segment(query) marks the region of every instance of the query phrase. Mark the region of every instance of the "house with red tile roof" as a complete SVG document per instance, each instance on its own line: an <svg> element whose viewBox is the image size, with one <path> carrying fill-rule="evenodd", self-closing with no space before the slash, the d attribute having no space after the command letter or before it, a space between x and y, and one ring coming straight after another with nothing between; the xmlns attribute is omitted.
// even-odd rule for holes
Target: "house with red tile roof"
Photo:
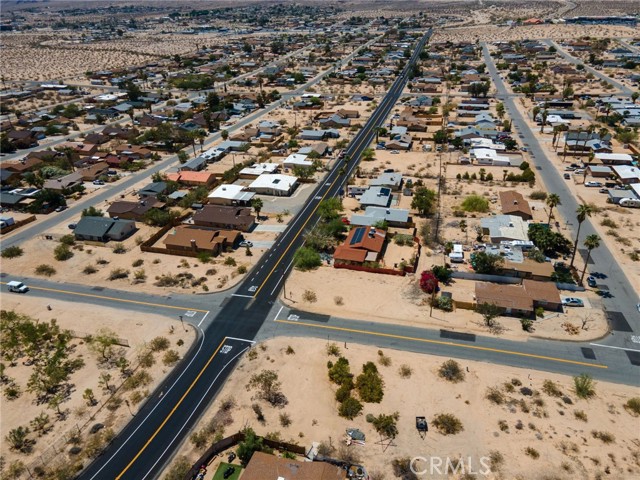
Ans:
<svg viewBox="0 0 640 480"><path fill-rule="evenodd" d="M334 262L338 263L357 264L362 264L366 262L376 262L380 259L386 237L386 231L372 227L356 227L350 231L344 243L336 248L334 255Z"/></svg>

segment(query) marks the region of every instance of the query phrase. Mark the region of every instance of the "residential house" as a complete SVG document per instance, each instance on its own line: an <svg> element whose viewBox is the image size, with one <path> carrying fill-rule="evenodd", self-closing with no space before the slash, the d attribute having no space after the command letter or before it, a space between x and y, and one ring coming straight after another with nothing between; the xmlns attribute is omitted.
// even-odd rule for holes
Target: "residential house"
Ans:
<svg viewBox="0 0 640 480"><path fill-rule="evenodd" d="M343 244L336 247L333 258L335 263L350 264L362 264L365 262L377 262L381 257L386 237L386 231L372 227L367 227L364 226L351 229Z"/></svg>
<svg viewBox="0 0 640 480"><path fill-rule="evenodd" d="M228 184L224 184L219 186L208 195L208 203L214 205L241 206L250 206L255 194L254 192L247 191L245 187L241 185Z"/></svg>
<svg viewBox="0 0 640 480"><path fill-rule="evenodd" d="M198 171L202 170L206 167L207 163L207 159L201 156L199 156L194 158L187 161L179 167L179 171Z"/></svg>
<svg viewBox="0 0 640 480"><path fill-rule="evenodd" d="M13 184L19 182L20 178L21 178L21 174L2 168L0 171L0 185L6 185Z"/></svg>
<svg viewBox="0 0 640 480"><path fill-rule="evenodd" d="M137 193L140 199L152 197L154 198L161 194L165 194L167 190L167 183L162 181L158 182L153 182L140 189Z"/></svg>
<svg viewBox="0 0 640 480"><path fill-rule="evenodd" d="M309 146L300 148L297 153L303 155L309 155L313 152L317 153L319 156L323 156L328 153L329 149L329 145L324 142L319 142Z"/></svg>
<svg viewBox="0 0 640 480"><path fill-rule="evenodd" d="M533 217L530 205L523 195L516 191L501 191L499 194L501 205L501 210L504 216L505 215L519 216L522 220L531 220Z"/></svg>
<svg viewBox="0 0 640 480"><path fill-rule="evenodd" d="M298 181L297 177L283 174L264 174L257 177L248 187L248 189L259 194L278 196L287 196L291 195L298 185Z"/></svg>
<svg viewBox="0 0 640 480"><path fill-rule="evenodd" d="M145 214L150 210L156 208L160 208L165 205L155 199L146 200L137 202L133 201L114 201L107 210L108 215L112 218L117 218L142 222L145 220Z"/></svg>
<svg viewBox="0 0 640 480"><path fill-rule="evenodd" d="M6 132L6 136L9 141L15 148L20 149L33 147L38 145L37 137L36 133L29 130L17 130L13 129Z"/></svg>
<svg viewBox="0 0 640 480"><path fill-rule="evenodd" d="M488 235L491 243L499 243L502 241L528 241L528 223L518 216L510 215L498 215L487 217L480 220L483 235Z"/></svg>
<svg viewBox="0 0 640 480"><path fill-rule="evenodd" d="M244 179L247 178L255 178L263 174L274 174L278 172L281 164L273 163L256 163L242 169L239 173L239 177Z"/></svg>
<svg viewBox="0 0 640 480"><path fill-rule="evenodd" d="M408 210L404 209L385 208L370 206L365 209L364 214L353 214L350 219L350 224L353 226L370 226L378 224L380 222L385 222L390 227L407 228L412 222L412 218L411 218Z"/></svg>
<svg viewBox="0 0 640 480"><path fill-rule="evenodd" d="M502 155L498 155L497 151L489 148L472 148L470 151L470 157L476 160L479 166L480 165L507 166L511 165L509 157Z"/></svg>
<svg viewBox="0 0 640 480"><path fill-rule="evenodd" d="M640 169L636 167L627 165L615 165L611 167L613 171L619 182L626 185L640 183Z"/></svg>
<svg viewBox="0 0 640 480"><path fill-rule="evenodd" d="M633 158L631 155L623 153L595 153L595 159L600 161L605 165L631 165L633 162Z"/></svg>
<svg viewBox="0 0 640 480"><path fill-rule="evenodd" d="M119 241L126 238L136 231L136 225L134 221L129 220L101 217L85 216L80 219L73 232L76 240L80 240L106 242L110 240Z"/></svg>
<svg viewBox="0 0 640 480"><path fill-rule="evenodd" d="M72 173L58 178L46 180L44 183L43 188L46 189L61 193L66 190L72 189L77 186L82 185L83 181L82 178L82 174L78 171Z"/></svg>
<svg viewBox="0 0 640 480"><path fill-rule="evenodd" d="M374 206L378 207L382 207L386 208L390 206L392 198L392 189L385 187L369 187L361 196L359 200L362 207Z"/></svg>
<svg viewBox="0 0 640 480"><path fill-rule="evenodd" d="M351 124L351 118L344 118L336 113L328 117L320 119L319 122L320 126L328 128L338 128L349 127Z"/></svg>
<svg viewBox="0 0 640 480"><path fill-rule="evenodd" d="M185 225L179 225L170 231L163 241L167 249L188 252L206 252L216 256L220 253L237 246L242 236L241 232L234 230L215 230L204 228Z"/></svg>
<svg viewBox="0 0 640 480"><path fill-rule="evenodd" d="M187 170L174 173L169 173L166 178L171 181L175 181L183 185L197 187L211 188L214 184L216 180L216 176L210 172L195 171Z"/></svg>
<svg viewBox="0 0 640 480"><path fill-rule="evenodd" d="M261 452L255 452L246 468L242 474L242 480L347 480L346 471L334 465L328 463L316 461L312 462L302 462Z"/></svg>
<svg viewBox="0 0 640 480"><path fill-rule="evenodd" d="M386 172L379 174L376 178L369 181L369 185L373 187L387 187L394 191L399 191L402 187L404 182L401 173L397 172Z"/></svg>
<svg viewBox="0 0 640 480"><path fill-rule="evenodd" d="M503 310L505 314L511 314L533 316L536 308L541 307L546 310L557 311L562 311L562 303L555 283L525 279L521 285L491 283L487 282L475 282L475 298L478 305L486 303L495 305Z"/></svg>
<svg viewBox="0 0 640 480"><path fill-rule="evenodd" d="M295 153L290 155L285 159L284 159L282 163L283 167L291 169L295 167L312 167L314 161L307 160L307 156L299 153Z"/></svg>
<svg viewBox="0 0 640 480"><path fill-rule="evenodd" d="M27 157L17 161L3 162L2 167L7 170L14 173L23 174L36 168L44 163L43 161L37 154L47 158L54 158L58 155L57 152L51 151L42 151L38 152L31 152Z"/></svg>
<svg viewBox="0 0 640 480"><path fill-rule="evenodd" d="M95 180L101 176L106 175L109 169L109 165L105 162L98 162L85 167L78 170L81 175L83 181L91 181Z"/></svg>
<svg viewBox="0 0 640 480"><path fill-rule="evenodd" d="M413 140L411 136L407 134L402 135L396 135L392 140L388 141L385 145L386 149L391 150L410 150L412 146Z"/></svg>
<svg viewBox="0 0 640 480"><path fill-rule="evenodd" d="M249 231L255 224L256 218L252 213L251 208L235 206L204 205L202 209L195 212L192 218L194 225L216 228L238 230L244 232Z"/></svg>
<svg viewBox="0 0 640 480"><path fill-rule="evenodd" d="M524 258L522 262L514 262L506 259L504 263L499 270L499 274L501 275L541 281L551 281L555 270L551 262L539 262L526 258Z"/></svg>

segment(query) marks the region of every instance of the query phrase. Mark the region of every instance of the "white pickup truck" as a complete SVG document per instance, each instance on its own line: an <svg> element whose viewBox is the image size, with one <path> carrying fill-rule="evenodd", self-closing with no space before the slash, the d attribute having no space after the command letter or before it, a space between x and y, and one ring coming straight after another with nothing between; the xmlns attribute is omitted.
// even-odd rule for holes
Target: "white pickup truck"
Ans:
<svg viewBox="0 0 640 480"><path fill-rule="evenodd" d="M7 286L10 292L21 293L25 293L29 291L29 289L24 283L17 281L11 281L7 283Z"/></svg>

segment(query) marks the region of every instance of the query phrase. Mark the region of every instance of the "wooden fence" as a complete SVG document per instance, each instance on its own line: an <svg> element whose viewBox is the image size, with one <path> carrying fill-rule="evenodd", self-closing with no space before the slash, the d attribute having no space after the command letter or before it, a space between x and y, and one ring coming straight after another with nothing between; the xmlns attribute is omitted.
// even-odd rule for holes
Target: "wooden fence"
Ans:
<svg viewBox="0 0 640 480"><path fill-rule="evenodd" d="M17 222L0 230L0 234L4 235L24 225L32 222L36 220L36 219L35 215L31 215L31 216Z"/></svg>
<svg viewBox="0 0 640 480"><path fill-rule="evenodd" d="M401 270L389 269L382 268L368 267L360 265L337 263L334 262L334 268L341 269L346 269L358 271L363 271L373 273L385 274L392 275L401 276L405 276L406 272Z"/></svg>

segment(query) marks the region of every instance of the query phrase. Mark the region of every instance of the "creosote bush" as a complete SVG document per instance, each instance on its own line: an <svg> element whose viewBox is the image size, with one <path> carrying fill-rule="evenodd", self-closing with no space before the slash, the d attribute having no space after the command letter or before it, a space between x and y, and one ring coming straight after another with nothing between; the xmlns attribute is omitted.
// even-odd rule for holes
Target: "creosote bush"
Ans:
<svg viewBox="0 0 640 480"><path fill-rule="evenodd" d="M438 373L440 377L454 383L458 383L464 381L465 377L465 374L459 364L455 360L451 359L444 362L439 369Z"/></svg>
<svg viewBox="0 0 640 480"><path fill-rule="evenodd" d="M462 423L459 419L452 414L442 413L444 414L438 414L433 418L432 424L441 434L446 435L450 435L457 434L464 430Z"/></svg>

